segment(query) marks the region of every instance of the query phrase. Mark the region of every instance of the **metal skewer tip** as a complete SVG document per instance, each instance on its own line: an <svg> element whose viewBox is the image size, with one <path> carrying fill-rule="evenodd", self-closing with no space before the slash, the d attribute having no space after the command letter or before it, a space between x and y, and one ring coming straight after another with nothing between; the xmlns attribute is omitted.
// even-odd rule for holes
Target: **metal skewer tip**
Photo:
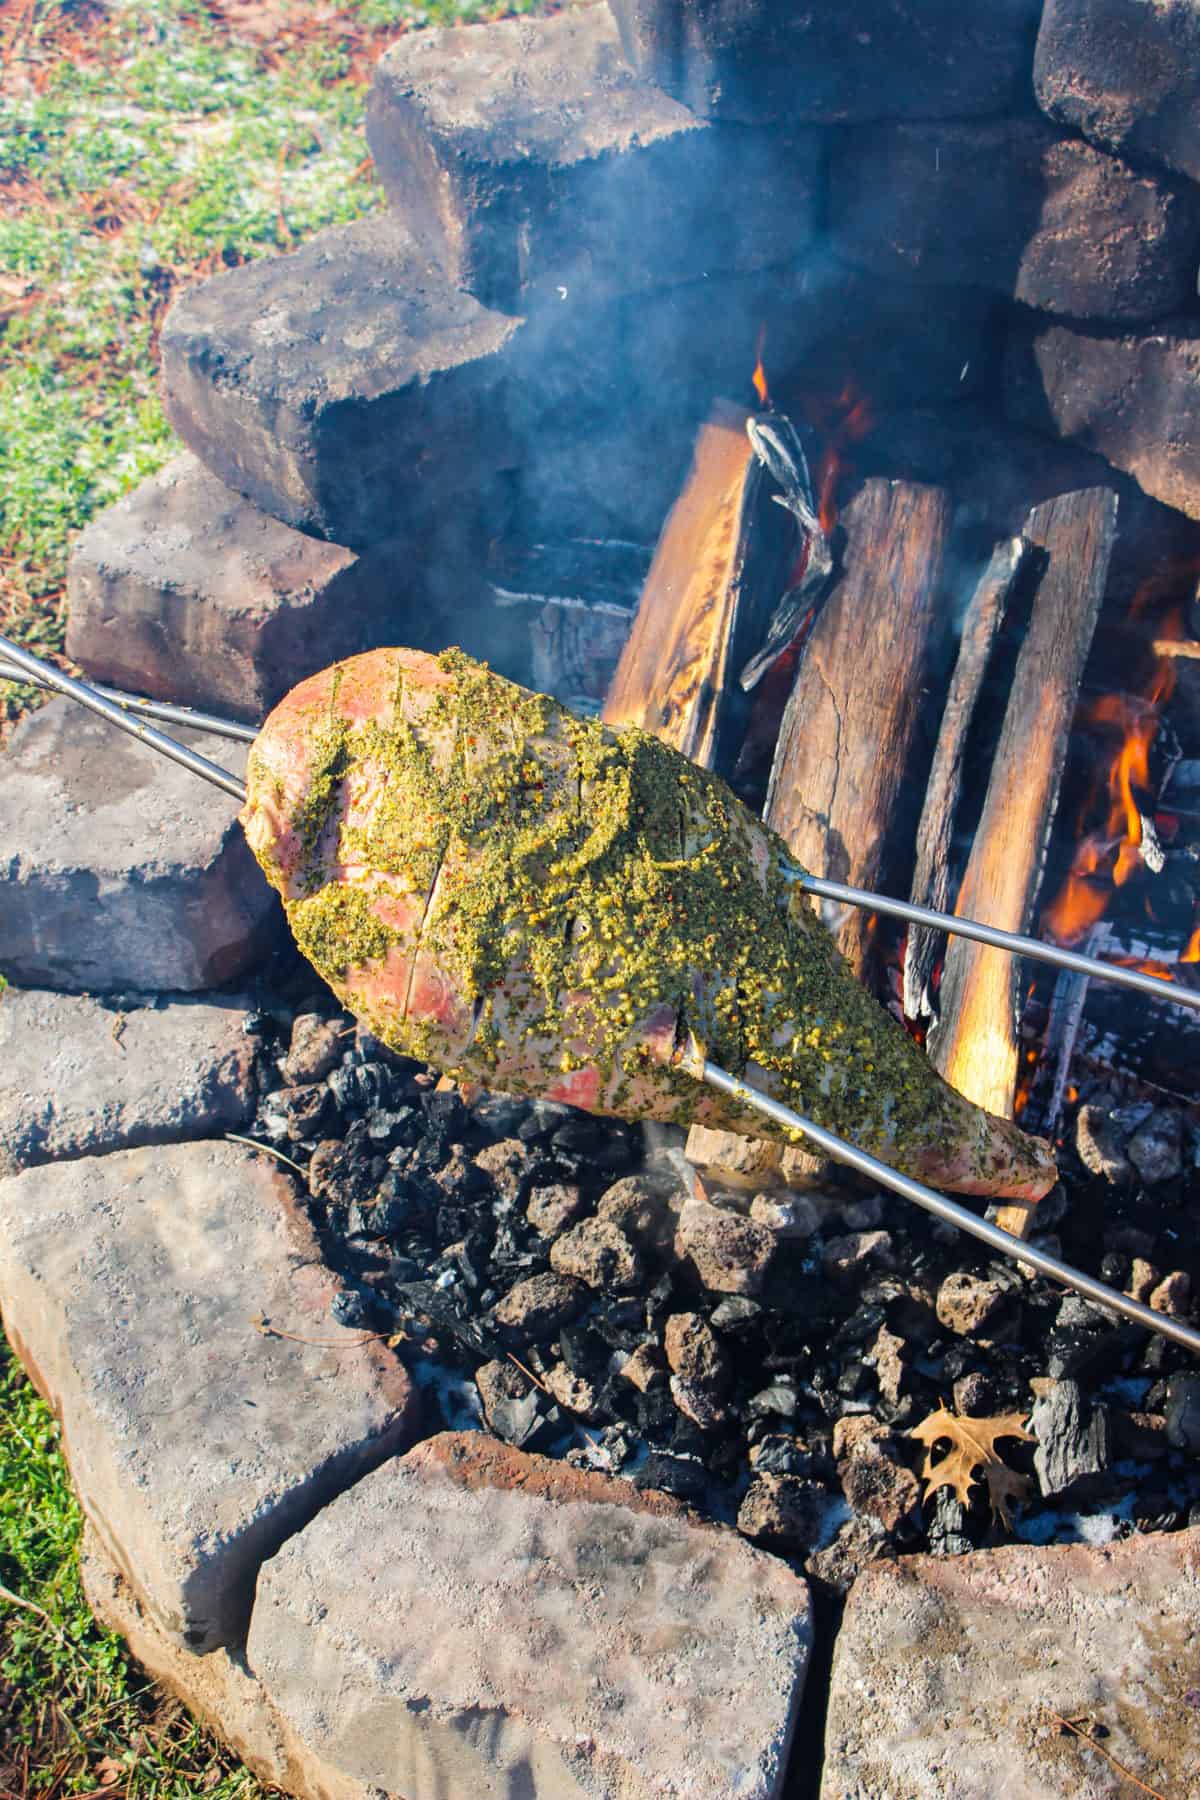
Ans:
<svg viewBox="0 0 1200 1800"><path fill-rule="evenodd" d="M1088 1299L1200 1355L1200 1332L1110 1287L1043 1250L1026 1243L918 1181L903 1174L706 1060L685 1063L688 1072L718 1091L755 1110L775 1124L800 1134L824 1153L909 1200L936 1217L972 1235L992 1249L1075 1291Z"/></svg>

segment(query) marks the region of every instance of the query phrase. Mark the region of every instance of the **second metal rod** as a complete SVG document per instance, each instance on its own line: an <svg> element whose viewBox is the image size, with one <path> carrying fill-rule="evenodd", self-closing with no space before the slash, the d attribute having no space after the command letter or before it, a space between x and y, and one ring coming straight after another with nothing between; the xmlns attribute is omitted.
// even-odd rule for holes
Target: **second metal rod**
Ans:
<svg viewBox="0 0 1200 1800"><path fill-rule="evenodd" d="M139 721L117 704L106 699L88 684L77 680L0 635L0 654L19 669L42 679L46 685L71 698L193 773L214 784L242 803L246 797L245 784L229 771L143 721Z"/></svg>
<svg viewBox="0 0 1200 1800"><path fill-rule="evenodd" d="M1159 1313L1045 1251L1028 1244L915 1179L902 1174L880 1160L749 1085L706 1059L698 1068L684 1060L689 1072L720 1092L757 1111L777 1125L802 1135L824 1153L917 1204L924 1210L966 1232L1007 1257L1036 1269L1039 1273L1070 1288L1094 1303L1108 1308L1200 1355L1200 1332L1174 1318Z"/></svg>

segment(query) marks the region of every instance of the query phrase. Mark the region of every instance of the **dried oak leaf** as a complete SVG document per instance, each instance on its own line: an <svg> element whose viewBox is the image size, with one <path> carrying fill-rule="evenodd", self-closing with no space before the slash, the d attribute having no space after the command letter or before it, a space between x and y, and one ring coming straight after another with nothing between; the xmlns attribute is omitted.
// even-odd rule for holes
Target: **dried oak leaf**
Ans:
<svg viewBox="0 0 1200 1800"><path fill-rule="evenodd" d="M1030 1485L1029 1478L1008 1468L995 1448L997 1438L1010 1438L1033 1442L1033 1435L1024 1429L1025 1414L1013 1413L986 1418L958 1417L942 1405L908 1433L927 1447L921 1476L925 1484L925 1498L942 1486L952 1487L960 1504L970 1505L972 1487L981 1479L986 1483L992 1512L1011 1530L1010 1502L1024 1497ZM934 1446L947 1439L951 1447L935 1464Z"/></svg>

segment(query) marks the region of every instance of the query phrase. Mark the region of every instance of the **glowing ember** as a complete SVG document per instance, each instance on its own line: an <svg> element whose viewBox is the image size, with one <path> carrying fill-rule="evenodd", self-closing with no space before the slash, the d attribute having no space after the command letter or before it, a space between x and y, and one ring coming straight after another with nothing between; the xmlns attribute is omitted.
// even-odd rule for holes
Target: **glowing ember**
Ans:
<svg viewBox="0 0 1200 1800"><path fill-rule="evenodd" d="M1193 931L1184 950L1181 954L1179 960L1183 963L1200 963L1200 924Z"/></svg>
<svg viewBox="0 0 1200 1800"><path fill-rule="evenodd" d="M1044 929L1060 943L1076 943L1105 914L1113 889L1124 885L1143 866L1142 847L1144 826L1136 791L1148 792L1150 784L1149 754L1160 724L1160 708L1169 700L1176 678L1172 660L1161 657L1143 699L1117 694L1102 696L1081 712L1080 722L1114 730L1120 737L1107 773L1107 814L1103 826L1081 837L1064 884L1042 917ZM1176 638L1182 629L1181 611L1177 608L1162 624L1158 636ZM1135 597L1129 617L1136 620L1148 605L1145 589ZM1094 789L1083 805L1083 818L1094 814L1099 794Z"/></svg>

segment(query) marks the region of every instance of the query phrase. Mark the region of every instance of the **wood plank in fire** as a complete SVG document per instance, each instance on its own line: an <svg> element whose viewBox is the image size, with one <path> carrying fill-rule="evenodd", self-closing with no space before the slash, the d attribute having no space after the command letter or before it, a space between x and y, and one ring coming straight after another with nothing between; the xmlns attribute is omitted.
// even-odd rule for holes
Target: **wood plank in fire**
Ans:
<svg viewBox="0 0 1200 1800"><path fill-rule="evenodd" d="M1105 586L1115 533L1117 496L1108 489L1093 488L1059 496L1033 509L1022 535L1045 553L1045 566L1034 599L1028 628L1018 658L980 820L956 902L956 911L1015 932L1029 931L1059 795L1071 723ZM1018 1020L1020 965L1010 954L955 937L947 946L939 997L939 1016L929 1036L931 1060L948 1081L972 1101L1001 1116L1013 1117L1019 1059ZM1001 1224L1022 1236L1029 1227L1033 1208L1010 1204L1000 1209Z"/></svg>

